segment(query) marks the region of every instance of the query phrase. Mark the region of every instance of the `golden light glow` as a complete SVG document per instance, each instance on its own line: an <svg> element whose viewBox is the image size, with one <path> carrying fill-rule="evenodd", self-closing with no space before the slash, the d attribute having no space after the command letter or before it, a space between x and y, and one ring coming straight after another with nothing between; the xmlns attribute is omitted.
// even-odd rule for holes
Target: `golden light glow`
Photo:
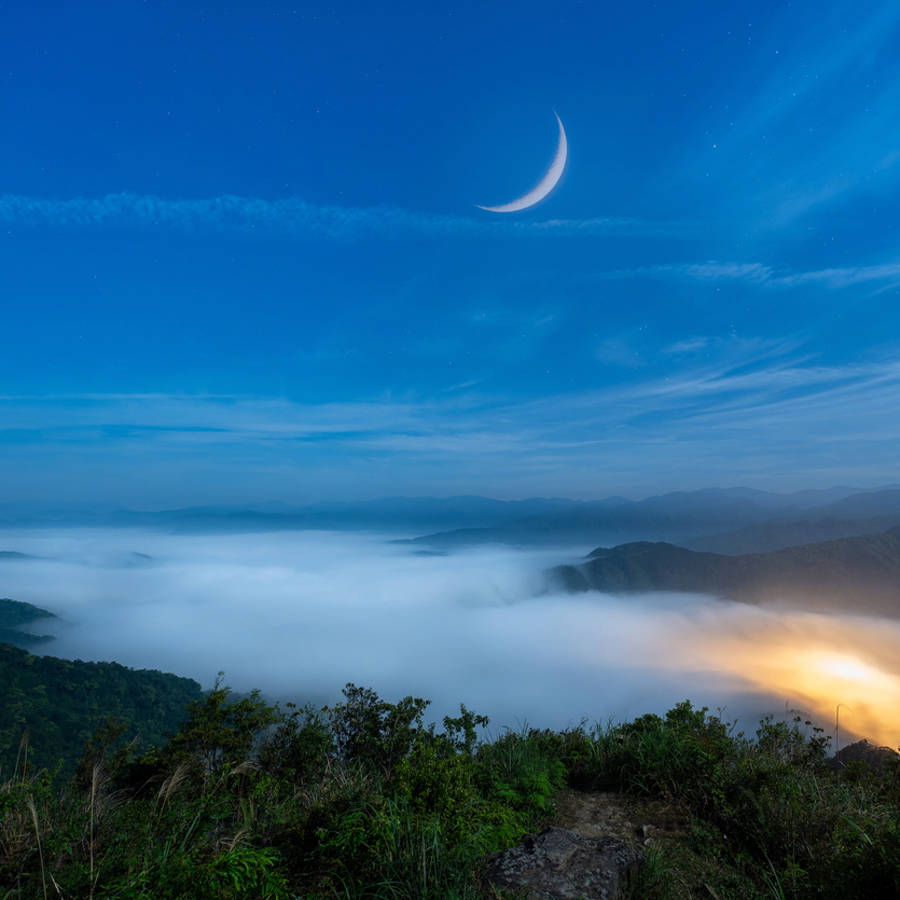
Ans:
<svg viewBox="0 0 900 900"><path fill-rule="evenodd" d="M813 665L818 667L824 674L847 681L864 682L874 682L883 677L883 673L853 657L824 654L819 658L814 660Z"/></svg>
<svg viewBox="0 0 900 900"><path fill-rule="evenodd" d="M836 708L840 705L841 746L851 739L864 737L873 742L899 748L900 739L900 620L843 616L833 616L760 608L741 609L735 603L713 611L682 618L667 628L666 654L669 666L707 673L715 686L744 683L746 689L773 696L773 701L806 711L815 722L830 732L835 724Z"/></svg>

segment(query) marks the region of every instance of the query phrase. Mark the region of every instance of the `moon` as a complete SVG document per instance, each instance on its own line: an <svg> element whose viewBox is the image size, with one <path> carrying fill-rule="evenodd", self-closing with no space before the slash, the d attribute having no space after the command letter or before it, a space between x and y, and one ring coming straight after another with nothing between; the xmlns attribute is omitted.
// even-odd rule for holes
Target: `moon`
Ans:
<svg viewBox="0 0 900 900"><path fill-rule="evenodd" d="M556 154L548 170L538 184L530 191L521 197L506 204L495 206L478 206L477 208L492 212L501 213L515 212L526 209L536 204L543 199L555 188L563 173L567 159L567 139L563 125L558 115L554 112L558 124L559 136Z"/></svg>

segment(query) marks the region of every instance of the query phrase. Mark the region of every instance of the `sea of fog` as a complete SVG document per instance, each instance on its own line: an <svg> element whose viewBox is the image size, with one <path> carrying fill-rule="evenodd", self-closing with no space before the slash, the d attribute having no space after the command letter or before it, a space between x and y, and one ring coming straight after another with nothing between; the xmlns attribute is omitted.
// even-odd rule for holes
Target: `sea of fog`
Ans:
<svg viewBox="0 0 900 900"><path fill-rule="evenodd" d="M476 550L445 555L423 555L378 535L303 531L244 534L178 535L132 529L0 530L0 549L31 554L39 559L0 561L0 594L50 609L60 621L36 623L35 630L58 637L45 651L62 657L113 661L190 676L209 688L219 671L236 691L260 688L267 697L321 703L334 701L346 682L373 687L389 701L410 694L431 699L434 719L458 710L460 702L491 718L491 732L528 725L558 728L588 721L624 720L649 711L661 713L684 698L719 711L750 733L761 714L810 716L831 731L837 704L841 704L841 736L862 735L897 747L900 733L894 713L900 706L900 622L750 606L699 595L569 595L545 592L544 570L568 559L558 551Z"/></svg>

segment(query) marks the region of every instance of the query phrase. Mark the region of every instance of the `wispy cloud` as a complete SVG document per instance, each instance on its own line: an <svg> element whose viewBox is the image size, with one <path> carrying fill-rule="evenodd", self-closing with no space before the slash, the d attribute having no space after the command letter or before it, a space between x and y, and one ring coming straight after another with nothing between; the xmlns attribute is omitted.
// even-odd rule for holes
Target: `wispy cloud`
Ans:
<svg viewBox="0 0 900 900"><path fill-rule="evenodd" d="M682 355L700 352L709 346L709 338L702 336L698 336L675 342L665 347L663 352L673 355Z"/></svg>
<svg viewBox="0 0 900 900"><path fill-rule="evenodd" d="M838 289L858 284L873 282L882 282L891 284L900 283L900 263L893 262L884 264L864 266L833 268L781 275L771 279L771 283L776 286L791 287L809 284L821 284L832 289Z"/></svg>
<svg viewBox="0 0 900 900"><path fill-rule="evenodd" d="M519 403L460 387L457 393L398 399L387 396L359 402L308 404L280 398L160 395L3 398L0 402L0 471L17 490L32 480L45 494L52 479L65 477L67 491L83 481L88 492L103 478L129 495L155 493L154 484L187 492L184 503L244 491L247 497L264 500L273 489L282 498L286 483L307 496L339 492L341 496L458 491L512 495L548 491L584 496L645 487L660 489L745 481L770 486L804 486L822 479L888 480L894 476L900 424L889 411L900 407L900 360L886 358L847 365L818 365L791 342L705 342L702 362L665 374L634 369L615 385L592 391L574 391Z"/></svg>
<svg viewBox="0 0 900 900"><path fill-rule="evenodd" d="M812 285L818 285L831 290L838 290L856 285L870 283L888 286L900 283L900 262L891 262L879 264L818 269L797 272L781 270L769 265L757 262L732 262L711 260L699 263L660 264L602 272L595 276L601 280L640 278L685 280L710 283L727 282L737 282L774 288L794 288Z"/></svg>
<svg viewBox="0 0 900 900"><path fill-rule="evenodd" d="M482 236L675 235L686 233L686 223L652 222L629 218L601 217L572 220L560 219L533 221L443 215L391 207L347 207L311 204L297 198L270 200L227 195L203 199L172 199L128 193L118 193L92 198L50 199L12 195L0 196L0 224L10 227L80 229L139 228L189 233L222 232L354 239L362 237L445 236Z"/></svg>
<svg viewBox="0 0 900 900"><path fill-rule="evenodd" d="M752 28L755 52L745 65L736 66L727 101L710 107L709 115L679 149L682 159L671 167L675 177L722 185L729 214L762 229L786 226L833 203L852 200L855 193L896 183L900 161L897 111L900 98L900 79L894 50L900 31L900 6L885 0L852 4L838 1L814 10L808 4L785 4L769 18L763 33Z"/></svg>
<svg viewBox="0 0 900 900"><path fill-rule="evenodd" d="M707 261L703 263L656 267L662 272L668 272L699 281L709 281L738 280L753 283L764 283L771 280L773 274L771 267L758 263L744 263Z"/></svg>

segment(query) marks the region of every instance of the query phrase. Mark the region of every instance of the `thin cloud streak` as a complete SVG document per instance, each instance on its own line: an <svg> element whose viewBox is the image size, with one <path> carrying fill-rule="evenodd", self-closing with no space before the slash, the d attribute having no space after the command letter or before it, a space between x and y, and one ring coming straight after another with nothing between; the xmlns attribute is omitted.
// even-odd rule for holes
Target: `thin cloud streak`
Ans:
<svg viewBox="0 0 900 900"><path fill-rule="evenodd" d="M738 68L732 88L735 101L714 108L696 131L689 134L671 168L674 179L727 183L727 200L733 216L740 207L740 219L762 229L783 228L879 186L881 190L894 188L898 177L897 108L900 86L893 50L900 30L900 10L894 2L851 4L837 2L810 16L802 6L785 4L764 32L755 34L759 67Z"/></svg>
<svg viewBox="0 0 900 900"><path fill-rule="evenodd" d="M737 282L774 289L788 289L814 285L820 285L830 290L837 290L861 284L884 282L884 288L900 284L900 262L830 268L796 272L779 272L775 267L757 262L724 262L711 260L700 263L658 264L598 273L596 277L601 280L652 279L672 279L710 283L727 282Z"/></svg>
<svg viewBox="0 0 900 900"><path fill-rule="evenodd" d="M298 198L269 200L228 195L204 199L172 199L129 193L118 193L92 198L51 199L11 195L0 196L0 224L9 227L79 229L137 228L183 233L225 233L344 239L422 236L427 237L507 237L522 236L683 235L690 229L686 223L655 223L632 218L598 217L574 220L517 221L435 214L391 207L360 208L310 204Z"/></svg>

